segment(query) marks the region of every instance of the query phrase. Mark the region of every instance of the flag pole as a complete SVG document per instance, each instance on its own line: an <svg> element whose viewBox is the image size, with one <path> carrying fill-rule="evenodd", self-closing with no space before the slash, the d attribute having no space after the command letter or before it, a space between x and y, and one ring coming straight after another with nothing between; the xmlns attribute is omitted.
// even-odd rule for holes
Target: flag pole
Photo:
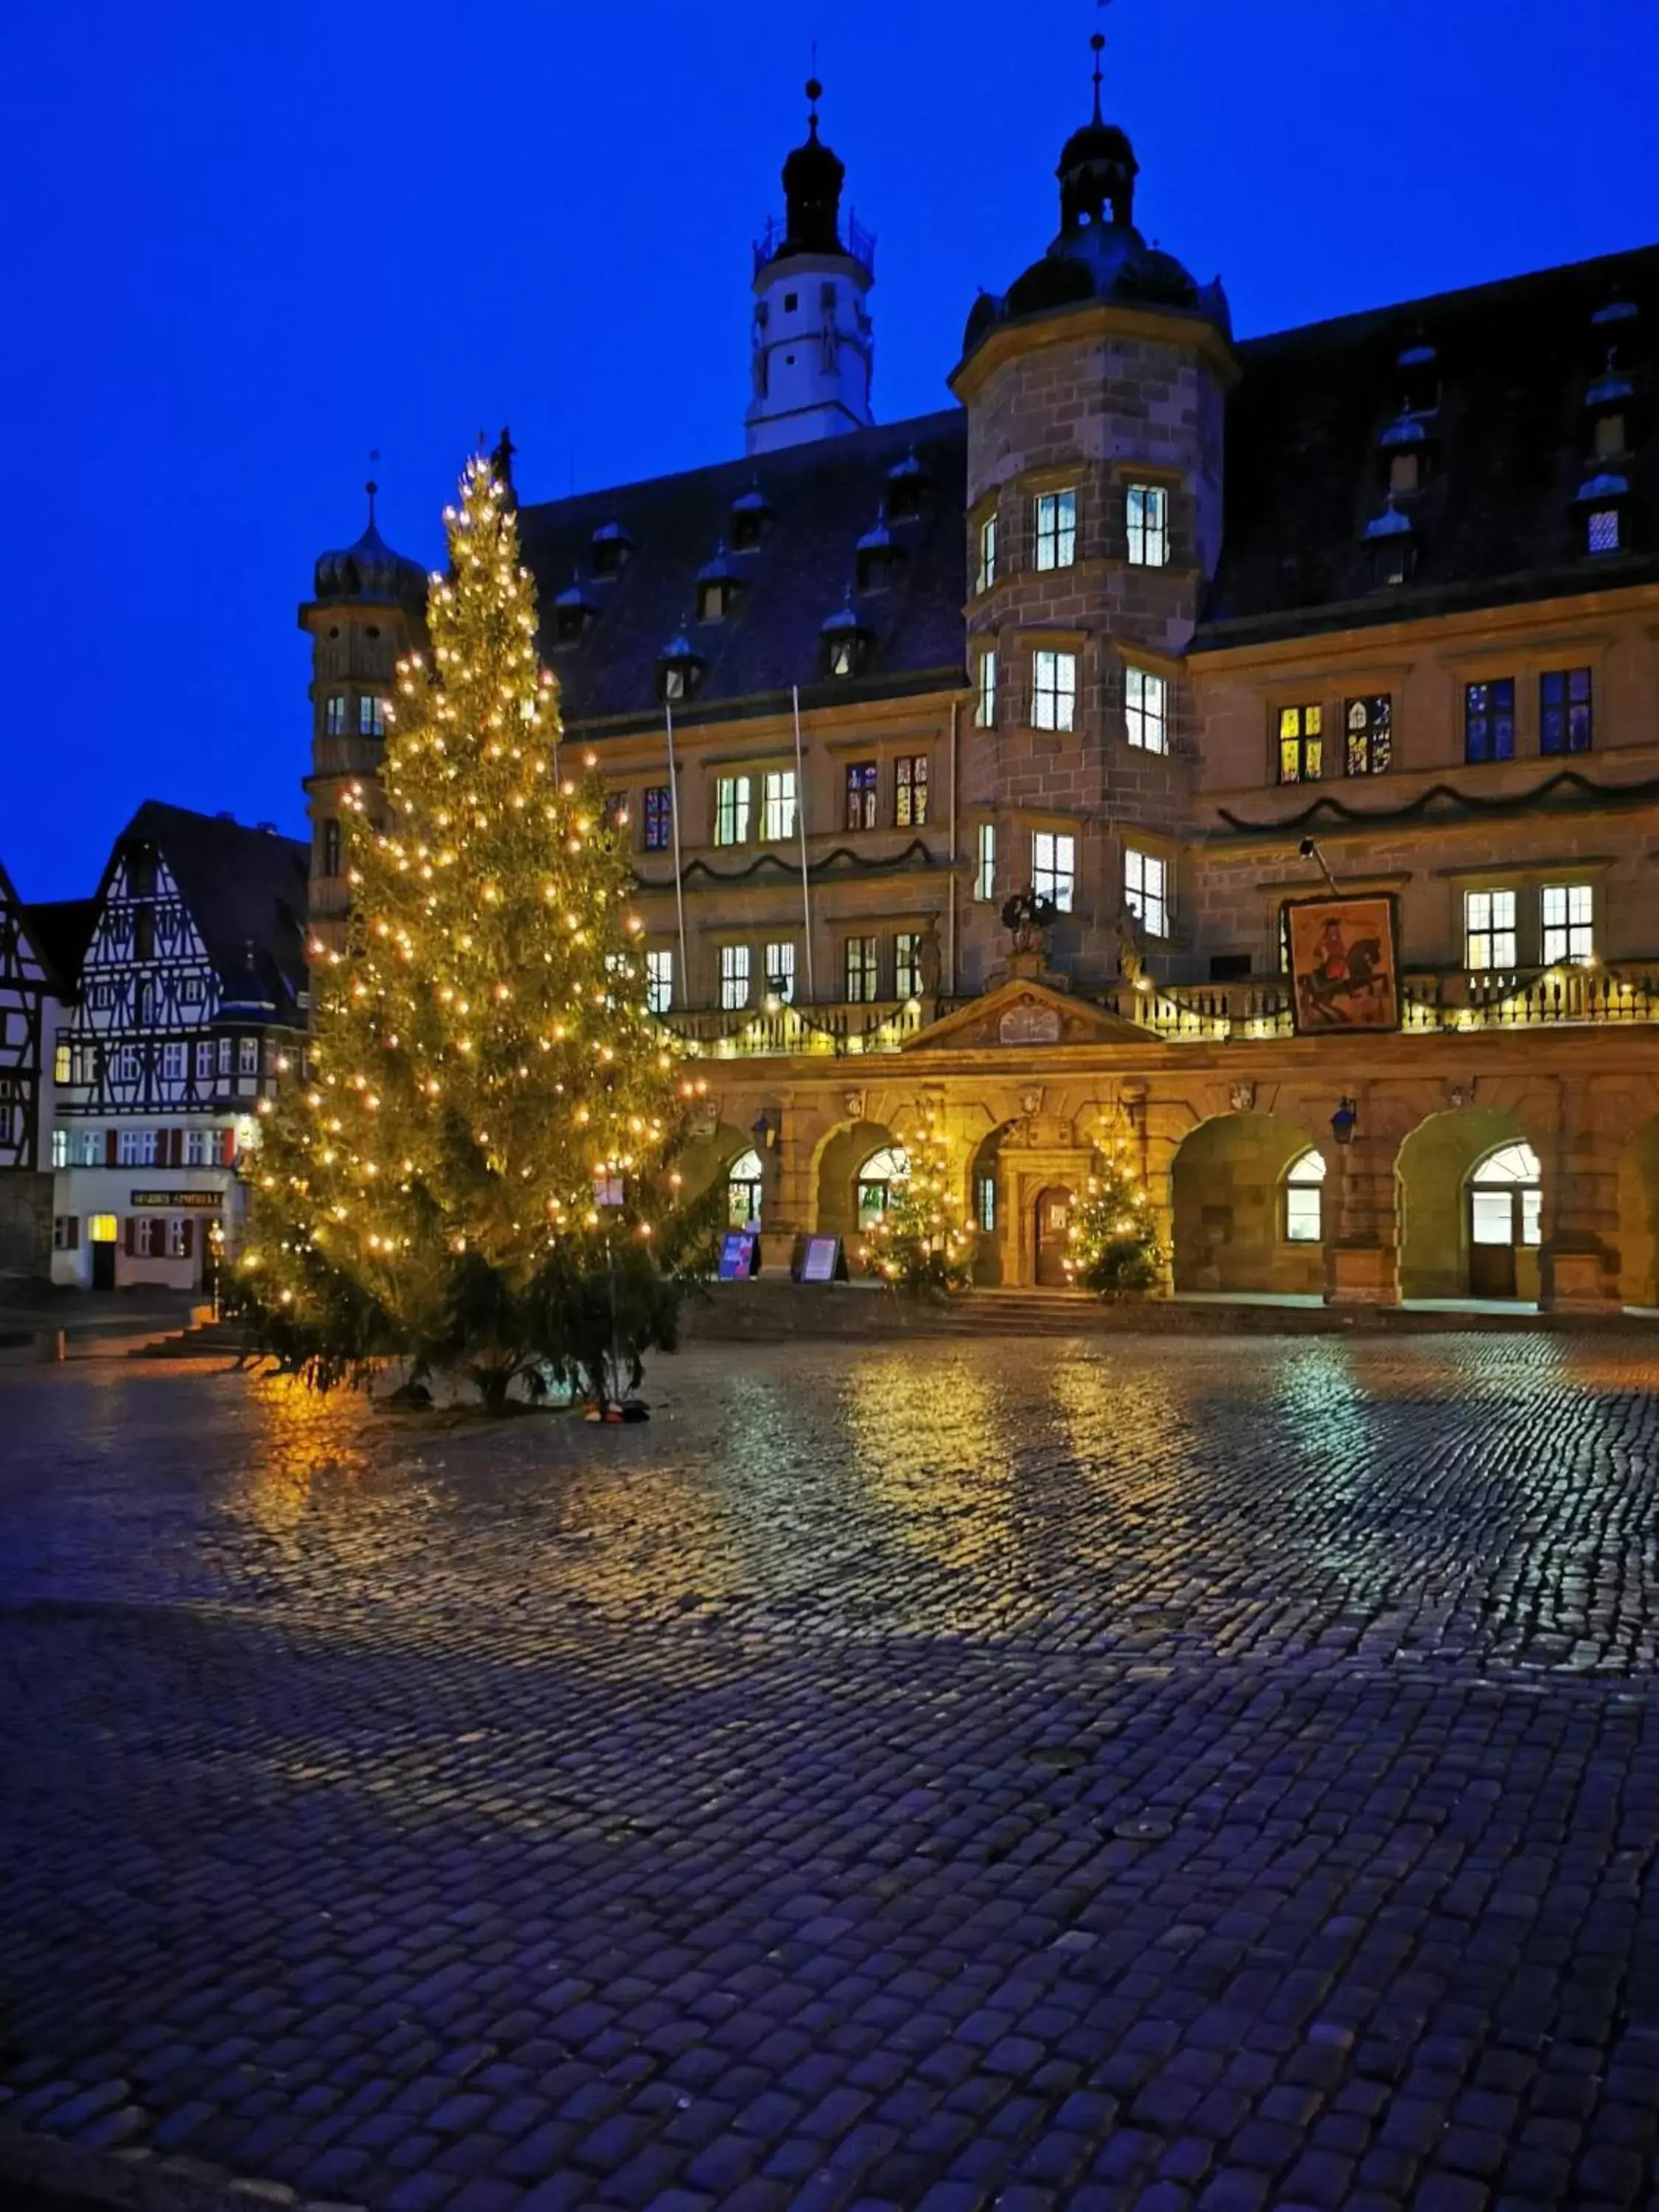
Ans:
<svg viewBox="0 0 1659 2212"><path fill-rule="evenodd" d="M805 815L805 786L798 683L792 686L794 743L797 769L796 813L799 835L808 1005L816 1005L816 1000Z"/></svg>
<svg viewBox="0 0 1659 2212"><path fill-rule="evenodd" d="M672 702L665 701L672 857L675 881L680 970L680 992L689 993L690 982L681 864L678 793L675 758ZM671 1006L677 994L671 992Z"/></svg>

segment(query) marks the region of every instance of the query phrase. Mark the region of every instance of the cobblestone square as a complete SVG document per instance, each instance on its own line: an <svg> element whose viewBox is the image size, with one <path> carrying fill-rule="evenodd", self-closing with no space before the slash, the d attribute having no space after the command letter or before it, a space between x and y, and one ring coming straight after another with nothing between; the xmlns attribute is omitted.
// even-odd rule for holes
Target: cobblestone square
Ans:
<svg viewBox="0 0 1659 2212"><path fill-rule="evenodd" d="M1597 2208L1652 2205L1659 2121L1659 1733L1652 1698L1659 1612L1658 1365L1637 1336L979 1342L691 1351L653 1370L651 1425L602 1432L560 1417L447 1428L231 1375L112 1361L5 1378L0 1390L0 2114L9 2126L382 2212L549 2212L578 2207L896 2212Z"/></svg>

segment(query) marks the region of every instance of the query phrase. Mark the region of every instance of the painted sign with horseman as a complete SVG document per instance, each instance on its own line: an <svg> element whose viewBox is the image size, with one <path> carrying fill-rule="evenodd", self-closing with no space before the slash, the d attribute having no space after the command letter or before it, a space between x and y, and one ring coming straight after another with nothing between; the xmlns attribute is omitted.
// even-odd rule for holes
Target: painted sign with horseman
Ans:
<svg viewBox="0 0 1659 2212"><path fill-rule="evenodd" d="M1372 895L1309 899L1289 903L1287 915L1295 1026L1299 1034L1326 1034L1345 1030L1398 1030L1401 1004L1398 975L1396 902L1391 896Z"/></svg>

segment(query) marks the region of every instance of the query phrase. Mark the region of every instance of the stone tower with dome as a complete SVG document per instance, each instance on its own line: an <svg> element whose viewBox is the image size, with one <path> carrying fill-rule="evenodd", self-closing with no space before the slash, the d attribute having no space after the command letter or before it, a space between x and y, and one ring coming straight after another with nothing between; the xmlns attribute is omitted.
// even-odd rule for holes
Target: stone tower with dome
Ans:
<svg viewBox="0 0 1659 2212"><path fill-rule="evenodd" d="M1133 220L1138 164L1127 133L1102 118L1099 34L1096 35L1093 116L1066 142L1058 167L1061 225L1045 252L1000 295L981 293L969 314L952 387L967 410L967 632L975 708L962 754L963 804L1038 821L1048 807L1057 831L1080 833L1075 907L1091 917L1078 953L1103 965L1133 933L1122 902L1121 827L1155 863L1165 841L1170 859L1190 803L1179 670L1220 553L1225 396L1237 378L1227 304L1218 283L1202 288L1176 258L1148 245ZM981 906L969 919L988 955L997 933L995 908ZM1103 745L1102 734L1127 736L1127 745Z"/></svg>
<svg viewBox="0 0 1659 2212"><path fill-rule="evenodd" d="M385 734L385 709L399 656L423 643L427 577L420 564L392 551L378 532L374 510L378 485L368 483L368 515L363 533L349 548L323 553L315 562L313 596L299 608L299 623L313 638L311 773L305 781L313 837L309 918L313 933L329 945L339 942L348 902L339 818L344 793L355 781L373 781L379 769Z"/></svg>

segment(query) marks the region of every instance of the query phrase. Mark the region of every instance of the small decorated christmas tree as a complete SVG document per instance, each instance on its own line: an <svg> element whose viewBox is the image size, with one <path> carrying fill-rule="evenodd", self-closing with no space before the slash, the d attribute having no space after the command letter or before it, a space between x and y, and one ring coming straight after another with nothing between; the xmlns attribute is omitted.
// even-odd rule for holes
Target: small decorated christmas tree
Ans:
<svg viewBox="0 0 1659 2212"><path fill-rule="evenodd" d="M1162 1287L1164 1262L1154 1212L1137 1167L1131 1142L1121 1135L1103 1133L1086 1189L1073 1210L1065 1267L1069 1279L1107 1299L1147 1294Z"/></svg>
<svg viewBox="0 0 1659 2212"><path fill-rule="evenodd" d="M615 1316L612 1364L636 1363L641 1343L672 1341L676 1296L657 1264L672 1197L666 1164L682 1089L669 1040L648 1012L629 858L589 755L579 776L561 772L556 686L538 663L534 584L520 561L513 500L487 461L468 463L459 508L446 510L451 572L432 579L427 617L430 649L400 664L379 789L355 787L344 820L352 908L344 953L313 943L313 1011L307 1070L268 1113L253 1179L252 1237L239 1272L241 1307L260 1346L321 1386L359 1376L382 1353L466 1374L496 1407L514 1381L562 1376L593 1387L594 1309Z"/></svg>
<svg viewBox="0 0 1659 2212"><path fill-rule="evenodd" d="M928 1109L916 1128L899 1135L907 1162L907 1173L891 1187L889 1206L866 1232L862 1257L866 1268L896 1287L934 1296L953 1296L969 1282L975 1238L973 1231L963 1222L961 1201L956 1192L950 1151L934 1112Z"/></svg>

